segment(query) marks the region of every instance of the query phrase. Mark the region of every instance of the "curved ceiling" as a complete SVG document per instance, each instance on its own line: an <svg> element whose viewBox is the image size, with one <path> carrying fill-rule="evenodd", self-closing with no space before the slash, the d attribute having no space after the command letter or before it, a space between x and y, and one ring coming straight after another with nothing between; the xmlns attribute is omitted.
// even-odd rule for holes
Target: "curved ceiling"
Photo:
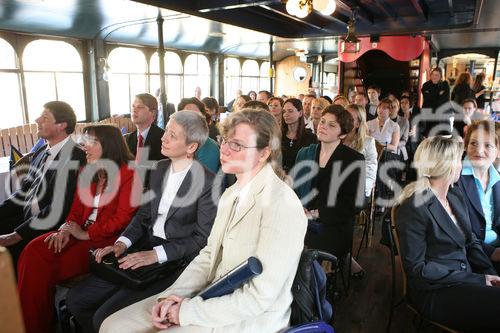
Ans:
<svg viewBox="0 0 500 333"><path fill-rule="evenodd" d="M157 34L156 20L159 6L164 20L164 47L195 51L220 53L255 58L266 58L269 54L269 42L272 36L274 43L274 59L278 60L293 54L297 50L308 50L310 54L335 54L337 50L337 38L346 34L346 24L354 8L357 14L356 31L358 35L423 34L431 36L435 46L442 49L500 47L498 20L500 9L497 1L481 0L337 0L337 11L329 18L314 12L302 20L289 16L280 0L262 1L250 0L141 0L137 2L126 0L0 0L0 29L25 33L55 35L86 39L103 39L108 42L157 46Z"/></svg>

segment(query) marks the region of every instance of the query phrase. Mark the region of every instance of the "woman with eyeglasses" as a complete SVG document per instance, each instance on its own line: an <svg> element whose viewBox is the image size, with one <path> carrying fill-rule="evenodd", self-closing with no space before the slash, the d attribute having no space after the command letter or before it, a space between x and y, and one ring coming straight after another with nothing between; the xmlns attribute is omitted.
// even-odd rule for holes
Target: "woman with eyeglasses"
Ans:
<svg viewBox="0 0 500 333"><path fill-rule="evenodd" d="M300 149L316 142L316 137L310 130L305 128L305 122L302 103L299 99L293 98L289 98L284 103L283 111L282 134L281 146L282 156L282 168L288 173L292 168L294 166L297 154Z"/></svg>
<svg viewBox="0 0 500 333"><path fill-rule="evenodd" d="M278 332L289 326L292 298L291 288L302 251L307 222L301 203L293 191L278 175L283 174L279 171L280 137L274 118L268 111L244 109L225 118L221 128L221 163L223 172L237 175L237 182L225 191L219 202L217 214L208 242L173 285L162 293L130 306L109 317L101 328L100 333L127 331L132 332L154 332L159 329L169 332L188 333L216 332L233 333ZM197 294L205 287L251 257L256 256L262 264L262 273L231 293L224 296L204 300Z"/></svg>
<svg viewBox="0 0 500 333"><path fill-rule="evenodd" d="M128 163L134 160L118 128L110 125L95 125L86 127L83 131L85 135L83 146L87 159L87 167L82 171L71 209L65 223L58 231L45 234L31 241L24 249L18 263L18 287L26 331L46 333L53 332L55 322L53 313L55 288L58 283L89 272L89 249L104 247L112 244L129 223L137 209L140 202L141 189L140 182L133 169L129 168Z"/></svg>
<svg viewBox="0 0 500 333"><path fill-rule="evenodd" d="M365 197L365 161L363 155L342 143L345 138L353 129L353 117L339 105L331 105L323 110L321 119L318 126L317 133L319 144L313 144L300 150L297 156L296 166L297 171L293 176L295 183L301 183L295 190L303 202L306 213L317 220L310 224L305 243L309 247L326 251L335 255L339 258L344 257L351 250L355 216L358 209L363 206ZM309 177L311 166L315 172ZM357 266L355 272L361 272L361 267Z"/></svg>
<svg viewBox="0 0 500 333"><path fill-rule="evenodd" d="M494 249L500 247L500 176L494 165L495 159L497 158L500 147L499 137L495 133L495 125L492 121L482 121L474 122L468 126L468 130L465 138L465 144L466 156L463 162L463 166L458 185L464 193L465 200L467 204L472 231L476 234L477 238L485 243L484 249L487 255L491 257L497 255Z"/></svg>

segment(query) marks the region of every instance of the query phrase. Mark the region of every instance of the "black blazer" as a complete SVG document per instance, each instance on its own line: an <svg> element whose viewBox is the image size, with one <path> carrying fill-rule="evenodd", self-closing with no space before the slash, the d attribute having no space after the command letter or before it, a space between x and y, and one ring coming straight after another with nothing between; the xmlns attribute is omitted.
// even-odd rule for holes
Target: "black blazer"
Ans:
<svg viewBox="0 0 500 333"><path fill-rule="evenodd" d="M158 210L164 187L167 183L168 174L171 160L161 160L151 173L150 182L150 187L155 197L151 200L145 195L146 203L141 206L129 225L122 234L134 244L141 242L146 238L150 244L161 244L166 252L169 261L184 259L190 261L206 245L216 214L217 207L212 196L212 191L214 175L197 161L193 161L193 165L184 179L168 212L164 227L166 240L153 236L153 226L158 215Z"/></svg>
<svg viewBox="0 0 500 333"><path fill-rule="evenodd" d="M459 230L435 196L429 189L420 194L415 194L403 202L396 212L396 225L400 237L401 255L407 276L410 291L435 289L458 284L464 284L485 285L485 274L497 275L489 259L485 254L479 241L471 230L466 203L459 190L452 188L448 193L447 199L463 232Z"/></svg>
<svg viewBox="0 0 500 333"><path fill-rule="evenodd" d="M43 146L34 153L27 175L22 181L20 189L15 192L0 205L0 217L7 218L9 217L18 219L18 225L14 230L26 241L30 240L50 230L57 229L64 221L69 211L72 204L77 182L79 168L86 163L85 153L70 139L63 146L59 153L55 156L50 168L47 169L41 184L38 188L37 193L38 204L40 211L35 217L31 213L31 208L32 200L28 200L25 196L29 191L37 174L42 169L41 161L43 153L47 146Z"/></svg>
<svg viewBox="0 0 500 333"><path fill-rule="evenodd" d="M468 210L471 227L473 232L479 240L484 241L485 237L485 232L486 222L474 178L472 175L461 175L457 185L463 193ZM500 236L500 182L497 182L493 187L492 192L493 190L494 211L492 223L494 229ZM487 244L483 244L483 249L489 258L496 248Z"/></svg>
<svg viewBox="0 0 500 333"><path fill-rule="evenodd" d="M161 139L165 131L154 124L152 124L149 131L147 136L144 142L144 147L149 147L149 152L148 156L149 160L157 161L166 158L161 153ZM130 150L134 156L136 156L137 150L137 142L138 144L137 135L137 130L134 131L125 135L125 140Z"/></svg>

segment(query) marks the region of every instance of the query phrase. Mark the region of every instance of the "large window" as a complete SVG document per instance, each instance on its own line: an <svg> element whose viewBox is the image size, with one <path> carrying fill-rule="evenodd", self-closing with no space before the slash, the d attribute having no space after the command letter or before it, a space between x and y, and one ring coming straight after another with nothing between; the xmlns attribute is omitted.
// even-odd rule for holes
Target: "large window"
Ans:
<svg viewBox="0 0 500 333"><path fill-rule="evenodd" d="M2 108L5 112L2 112L2 119L0 128L5 128L17 126L23 124L23 114L20 91L19 72L17 64L15 51L9 43L0 38L0 90L2 93Z"/></svg>
<svg viewBox="0 0 500 333"><path fill-rule="evenodd" d="M203 55L195 54L191 54L185 59L184 74L184 97L193 97L195 94L195 88L200 86L201 90L201 97L210 96L210 67L208 59Z"/></svg>
<svg viewBox="0 0 500 333"><path fill-rule="evenodd" d="M241 79L240 75L241 73L240 62L235 58L226 58L224 61L224 99L226 104L228 103L236 97L236 91L241 88ZM243 93L249 93L248 92Z"/></svg>
<svg viewBox="0 0 500 333"><path fill-rule="evenodd" d="M248 94L251 90L255 91L259 91L259 72L260 72L258 63L254 60L247 60L243 63L241 73L242 77L241 82L241 87L243 94Z"/></svg>
<svg viewBox="0 0 500 333"><path fill-rule="evenodd" d="M119 47L112 50L108 58L108 63L110 70L108 77L111 114L126 114L130 112L134 96L147 91L146 86L146 74L147 66L145 56L141 51L131 48Z"/></svg>
<svg viewBox="0 0 500 333"><path fill-rule="evenodd" d="M165 60L166 88L167 101L174 104L176 106L180 101L182 94L182 78L183 68L181 59L175 52L165 52ZM159 60L158 53L156 52L151 56L150 67L150 93L157 96L157 92L160 87L159 72Z"/></svg>
<svg viewBox="0 0 500 333"><path fill-rule="evenodd" d="M260 83L259 90L265 90L270 91L270 76L269 78L270 70L270 63L268 62L263 62L260 67Z"/></svg>
<svg viewBox="0 0 500 333"><path fill-rule="evenodd" d="M37 40L28 44L25 49L23 56L23 62L25 74L25 82L27 99L28 117L28 122L33 122L42 111L43 104L51 100L60 100L69 103L75 111L78 120L86 120L82 62L81 57L76 49L72 45L62 41L44 40Z"/></svg>

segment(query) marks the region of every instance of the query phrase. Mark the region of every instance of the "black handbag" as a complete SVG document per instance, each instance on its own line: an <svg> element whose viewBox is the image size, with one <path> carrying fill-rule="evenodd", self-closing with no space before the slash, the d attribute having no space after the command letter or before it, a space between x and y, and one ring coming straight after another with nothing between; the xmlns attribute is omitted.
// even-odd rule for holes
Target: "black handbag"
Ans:
<svg viewBox="0 0 500 333"><path fill-rule="evenodd" d="M126 270L119 268L118 260L126 255L116 258L113 252L103 257L101 263L96 262L93 250L90 250L90 271L101 278L112 283L132 289L143 289L152 283L168 276L174 273L182 267L181 261L175 261L163 263L162 264L156 263L151 265L140 267L136 269L126 269Z"/></svg>

